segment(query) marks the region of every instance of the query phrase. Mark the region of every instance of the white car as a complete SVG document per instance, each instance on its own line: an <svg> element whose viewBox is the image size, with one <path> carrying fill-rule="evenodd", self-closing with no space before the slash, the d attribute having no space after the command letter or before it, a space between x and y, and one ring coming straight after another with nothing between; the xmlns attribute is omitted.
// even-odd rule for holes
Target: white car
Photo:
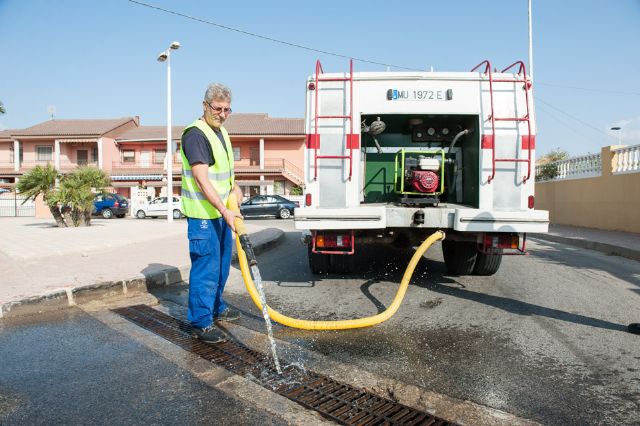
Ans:
<svg viewBox="0 0 640 426"><path fill-rule="evenodd" d="M146 204L138 208L135 215L139 219L143 219L147 217L156 217L167 216L167 197L159 197ZM179 219L184 215L182 211L180 197L174 195L173 200L173 219Z"/></svg>

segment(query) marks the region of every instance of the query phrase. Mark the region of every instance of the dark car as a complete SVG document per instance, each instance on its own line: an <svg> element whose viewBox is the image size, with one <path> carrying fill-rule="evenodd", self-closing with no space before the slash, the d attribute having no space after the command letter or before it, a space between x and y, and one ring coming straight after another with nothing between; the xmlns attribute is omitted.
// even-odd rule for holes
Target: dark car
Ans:
<svg viewBox="0 0 640 426"><path fill-rule="evenodd" d="M241 214L245 217L268 216L275 216L284 219L286 219L292 216L294 212L294 208L299 207L299 203L285 199L284 197L277 195L257 195L243 202L240 208Z"/></svg>
<svg viewBox="0 0 640 426"><path fill-rule="evenodd" d="M127 214L129 207L129 203L127 199L119 194L113 193L97 194L94 200L94 206L93 215L102 215L103 218L108 219L112 218L115 214L116 217L122 218Z"/></svg>

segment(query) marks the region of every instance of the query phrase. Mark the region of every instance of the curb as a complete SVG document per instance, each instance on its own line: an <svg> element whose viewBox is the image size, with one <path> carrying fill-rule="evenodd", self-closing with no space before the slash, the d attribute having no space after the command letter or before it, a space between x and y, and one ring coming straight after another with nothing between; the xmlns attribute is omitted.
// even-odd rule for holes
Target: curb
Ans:
<svg viewBox="0 0 640 426"><path fill-rule="evenodd" d="M19 316L38 314L68 308L97 300L119 297L144 293L148 293L155 288L160 288L184 282L189 275L190 265L159 270L145 275L141 274L129 279L112 281L106 281L89 285L57 290L47 294L29 297L19 300L8 302L0 305L0 318L11 318ZM268 228L250 235L255 238L261 239L261 235L274 233L274 236L269 236L262 241L258 241L253 247L256 255L277 246L283 239L284 231L273 228ZM238 256L234 246L231 262L237 264Z"/></svg>
<svg viewBox="0 0 640 426"><path fill-rule="evenodd" d="M560 236L552 234L531 234L531 238L566 244L578 247L601 252L608 255L613 255L623 257L634 260L640 261L640 250L617 246L605 243L594 241Z"/></svg>

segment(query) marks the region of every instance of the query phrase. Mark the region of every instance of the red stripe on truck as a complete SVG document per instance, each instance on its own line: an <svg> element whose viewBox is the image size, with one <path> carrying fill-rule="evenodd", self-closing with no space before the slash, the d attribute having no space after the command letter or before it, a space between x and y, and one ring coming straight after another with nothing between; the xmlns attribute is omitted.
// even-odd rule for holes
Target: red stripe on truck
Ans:
<svg viewBox="0 0 640 426"><path fill-rule="evenodd" d="M310 149L319 149L320 147L319 140L320 142L320 135L312 134L308 134L307 137L307 148Z"/></svg>

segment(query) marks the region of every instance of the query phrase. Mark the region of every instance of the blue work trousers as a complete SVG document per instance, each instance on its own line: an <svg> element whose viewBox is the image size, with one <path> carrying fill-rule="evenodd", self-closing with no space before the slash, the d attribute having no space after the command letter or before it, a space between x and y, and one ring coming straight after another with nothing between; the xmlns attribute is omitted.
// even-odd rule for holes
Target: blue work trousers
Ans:
<svg viewBox="0 0 640 426"><path fill-rule="evenodd" d="M188 234L191 265L189 283L188 320L194 327L205 328L211 324L215 316L224 311L227 307L222 297L223 291L229 274L232 251L232 235L231 230L224 219L198 219L188 218Z"/></svg>

